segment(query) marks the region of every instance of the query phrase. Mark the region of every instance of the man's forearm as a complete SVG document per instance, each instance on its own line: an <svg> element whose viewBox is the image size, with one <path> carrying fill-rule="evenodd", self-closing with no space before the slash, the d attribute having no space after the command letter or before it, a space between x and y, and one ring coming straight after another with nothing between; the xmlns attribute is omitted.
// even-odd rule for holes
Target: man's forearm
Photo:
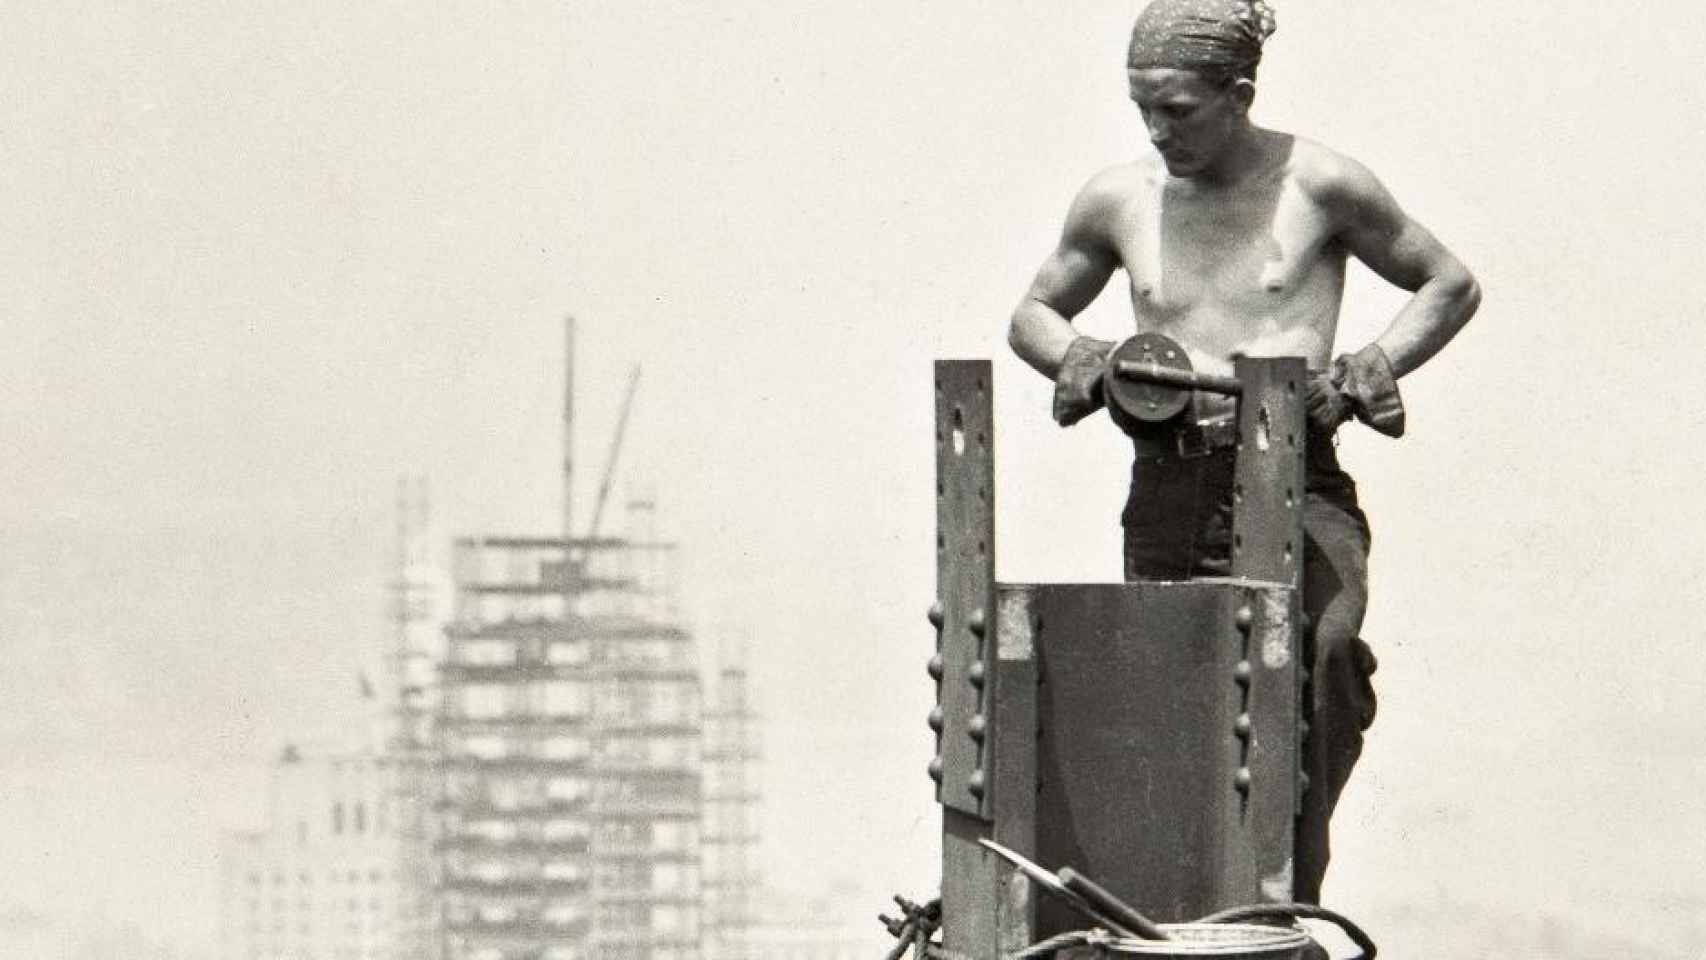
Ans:
<svg viewBox="0 0 1706 960"><path fill-rule="evenodd" d="M1376 341L1389 358L1394 377L1402 377L1419 367L1444 347L1473 316L1481 300L1480 288L1472 275L1466 269L1459 268L1433 276L1417 289L1410 300Z"/></svg>
<svg viewBox="0 0 1706 960"><path fill-rule="evenodd" d="M1023 361L1051 380L1056 378L1068 347L1079 333L1065 317L1049 306L1028 296L1015 310L1011 319L1008 338L1009 345Z"/></svg>

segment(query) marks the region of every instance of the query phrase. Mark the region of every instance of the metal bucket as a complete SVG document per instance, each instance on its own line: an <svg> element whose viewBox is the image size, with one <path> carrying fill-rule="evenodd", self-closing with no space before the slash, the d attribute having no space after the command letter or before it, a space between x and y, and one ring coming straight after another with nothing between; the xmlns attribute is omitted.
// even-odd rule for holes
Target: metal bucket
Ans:
<svg viewBox="0 0 1706 960"><path fill-rule="evenodd" d="M1244 924L1186 923L1161 925L1174 939L1167 941L1114 939L1101 947L1110 956L1138 956L1172 958L1229 957L1244 960L1301 960L1304 950L1310 943L1310 937L1302 931L1279 927Z"/></svg>

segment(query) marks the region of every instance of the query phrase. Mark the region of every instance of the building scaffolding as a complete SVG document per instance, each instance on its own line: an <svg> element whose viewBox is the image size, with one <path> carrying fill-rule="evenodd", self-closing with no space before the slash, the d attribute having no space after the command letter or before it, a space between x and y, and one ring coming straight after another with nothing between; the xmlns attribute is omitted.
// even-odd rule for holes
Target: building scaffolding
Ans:
<svg viewBox="0 0 1706 960"><path fill-rule="evenodd" d="M752 898L761 881L754 856L759 837L757 815L759 795L752 769L759 756L757 717L749 704L747 672L742 648L737 648L733 656L720 667L715 689L715 707L705 715L708 744L704 754L706 778L706 821L703 842L705 898L705 939L707 960L753 960L753 946L748 937L756 922Z"/></svg>
<svg viewBox="0 0 1706 960"><path fill-rule="evenodd" d="M702 815L700 748L701 692L691 635L677 625L635 613L634 599L667 591L669 585L643 582L625 571L635 556L670 551L672 544L612 537L579 539L466 538L456 541L456 605L447 635L438 728L440 775L439 888L445 960L591 960L698 960L700 938L699 825Z"/></svg>
<svg viewBox="0 0 1706 960"><path fill-rule="evenodd" d="M395 768L390 780L397 855L398 904L394 932L394 956L400 960L425 960L435 953L436 933L432 852L433 698L436 692L436 579L430 553L431 533L429 493L425 476L398 478L396 514L396 550L394 576L390 583L393 646L388 656L389 686L388 720L382 762Z"/></svg>
<svg viewBox="0 0 1706 960"><path fill-rule="evenodd" d="M702 685L693 637L676 619L674 545L655 537L651 497L630 498L624 533L573 532L573 319L566 322L562 530L557 536L465 536L453 544L454 603L445 638L436 715L437 809L436 866L441 960L699 960L703 957L701 855L705 813ZM620 446L621 424L600 493L600 513ZM622 406L625 426L637 369Z"/></svg>

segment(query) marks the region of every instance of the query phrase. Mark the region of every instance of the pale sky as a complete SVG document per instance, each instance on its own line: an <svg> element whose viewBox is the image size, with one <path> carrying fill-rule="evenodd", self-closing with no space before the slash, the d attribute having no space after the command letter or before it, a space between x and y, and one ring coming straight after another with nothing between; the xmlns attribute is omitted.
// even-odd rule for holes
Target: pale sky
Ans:
<svg viewBox="0 0 1706 960"><path fill-rule="evenodd" d="M924 611L933 595L929 369L934 356L995 357L1000 574L1005 581L1116 579L1124 453L1102 419L1062 434L1048 420L1048 385L1005 352L1005 322L1080 183L1145 148L1121 66L1134 0L1072 3L684 3L5 2L0 10L0 536L0 848L0 945L36 926L100 915L176 943L211 941L214 838L258 816L258 772L284 741L329 738L358 715L354 677L382 649L395 476L427 473L442 534L549 530L557 516L562 316L580 318L579 488L586 513L629 366L645 366L621 478L653 490L687 557L686 597L704 649L745 641L766 716L766 864L777 881L812 890L843 876L868 888L856 917L936 883ZM1651 922L1658 947L1706 933L1706 748L1701 739L1706 430L1690 364L1706 350L1706 195L1697 182L1706 144L1706 50L1694 5L1278 2L1254 117L1358 157L1480 275L1486 305L1455 344L1404 383L1412 430L1399 442L1353 431L1340 448L1376 530L1368 638L1380 656L1380 716L1344 804L1327 901L1396 932L1416 905L1565 916L1586 931ZM1338 345L1353 350L1379 332L1403 299L1362 272L1352 278ZM1111 292L1082 321L1094 333L1124 332L1130 308Z"/></svg>

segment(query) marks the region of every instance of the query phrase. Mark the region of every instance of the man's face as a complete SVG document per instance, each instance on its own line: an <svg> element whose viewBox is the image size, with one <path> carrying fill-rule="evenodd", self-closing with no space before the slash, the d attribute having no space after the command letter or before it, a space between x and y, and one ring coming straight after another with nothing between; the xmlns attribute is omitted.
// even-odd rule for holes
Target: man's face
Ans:
<svg viewBox="0 0 1706 960"><path fill-rule="evenodd" d="M1254 86L1243 80L1230 83L1211 81L1195 71L1166 68L1128 69L1131 97L1140 110L1151 142L1173 176L1194 177L1213 165L1232 142L1234 134L1245 117Z"/></svg>

